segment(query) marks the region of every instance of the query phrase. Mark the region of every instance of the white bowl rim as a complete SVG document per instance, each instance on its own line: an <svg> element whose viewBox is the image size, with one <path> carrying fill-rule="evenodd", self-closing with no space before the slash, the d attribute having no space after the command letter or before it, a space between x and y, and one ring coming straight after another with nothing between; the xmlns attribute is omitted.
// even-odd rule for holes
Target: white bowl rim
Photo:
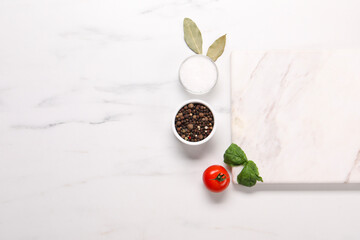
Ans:
<svg viewBox="0 0 360 240"><path fill-rule="evenodd" d="M175 136L179 141L185 144L194 146L203 144L210 140L213 136L216 130L217 125L216 116L216 115L212 107L206 102L202 100L198 99L191 99L184 102L176 108L176 111L173 118L172 119L172 129ZM209 136L208 136L202 140L197 142L191 142L187 141L184 139L177 133L175 123L176 116L179 110L184 106L191 103L199 103L205 105L211 111L213 115L214 123L212 131Z"/></svg>

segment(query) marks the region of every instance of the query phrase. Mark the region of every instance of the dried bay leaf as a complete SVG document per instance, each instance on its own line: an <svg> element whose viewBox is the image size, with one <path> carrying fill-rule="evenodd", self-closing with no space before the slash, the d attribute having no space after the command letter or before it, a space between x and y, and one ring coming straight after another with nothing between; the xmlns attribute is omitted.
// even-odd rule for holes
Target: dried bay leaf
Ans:
<svg viewBox="0 0 360 240"><path fill-rule="evenodd" d="M188 18L184 18L183 24L184 32L184 39L189 48L194 52L198 54L202 54L202 44L203 42L201 33L199 29L195 23L190 19Z"/></svg>
<svg viewBox="0 0 360 240"><path fill-rule="evenodd" d="M221 56L224 51L225 46L226 42L226 34L216 40L209 48L207 52L207 56L211 58L214 62Z"/></svg>

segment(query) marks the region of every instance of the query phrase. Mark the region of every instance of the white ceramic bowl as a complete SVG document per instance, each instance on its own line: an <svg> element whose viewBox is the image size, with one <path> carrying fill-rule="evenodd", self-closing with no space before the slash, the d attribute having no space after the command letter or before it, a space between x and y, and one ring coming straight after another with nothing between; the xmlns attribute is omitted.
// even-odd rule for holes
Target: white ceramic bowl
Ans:
<svg viewBox="0 0 360 240"><path fill-rule="evenodd" d="M177 108L173 118L172 119L172 130L176 138L181 142L187 145L200 145L205 143L210 140L213 136L216 130L217 122L216 116L214 111L210 105L204 101L197 99L191 99L184 102ZM175 123L176 116L180 109L184 106L191 103L199 103L205 105L211 111L213 115L214 123L213 128L209 136L208 136L202 140L197 142L193 142L187 141L184 139L177 133Z"/></svg>
<svg viewBox="0 0 360 240"><path fill-rule="evenodd" d="M178 72L179 78L179 80L184 89L190 93L197 95L201 95L210 92L215 86L218 80L218 69L214 61L210 58L204 55L200 54L196 54L189 57L184 60L181 64ZM211 70L215 70L214 77L215 77L214 81L203 89L193 89L185 84L184 81L185 80L181 73L182 68L187 64L197 64L192 62L195 60L195 61L202 60L200 61L205 61L209 64L205 67L204 65L202 69L199 65L198 73L197 75L203 76L207 72L211 72ZM193 83L201 80L194 76L190 79Z"/></svg>

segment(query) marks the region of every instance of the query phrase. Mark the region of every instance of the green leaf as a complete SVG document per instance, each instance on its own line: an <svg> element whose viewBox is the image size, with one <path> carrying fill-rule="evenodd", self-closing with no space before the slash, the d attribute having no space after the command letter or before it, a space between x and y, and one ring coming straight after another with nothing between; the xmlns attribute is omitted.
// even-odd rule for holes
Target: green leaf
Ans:
<svg viewBox="0 0 360 240"><path fill-rule="evenodd" d="M207 56L211 58L214 62L221 56L224 51L225 46L226 42L226 34L216 40L209 48L207 52Z"/></svg>
<svg viewBox="0 0 360 240"><path fill-rule="evenodd" d="M183 22L184 34L184 39L189 48L194 52L198 54L202 54L202 44L203 42L201 33L197 26L191 19L187 18L185 18Z"/></svg>
<svg viewBox="0 0 360 240"><path fill-rule="evenodd" d="M245 163L244 167L240 173L237 177L237 182L242 185L249 187L251 187L255 185L257 181L259 181L263 182L263 181L262 177L259 176L259 172L257 167L255 163L253 161L249 161Z"/></svg>
<svg viewBox="0 0 360 240"><path fill-rule="evenodd" d="M246 155L242 149L237 145L233 143L232 143L225 152L224 157L224 162L230 165L231 166L238 166L243 164L247 162L247 158Z"/></svg>

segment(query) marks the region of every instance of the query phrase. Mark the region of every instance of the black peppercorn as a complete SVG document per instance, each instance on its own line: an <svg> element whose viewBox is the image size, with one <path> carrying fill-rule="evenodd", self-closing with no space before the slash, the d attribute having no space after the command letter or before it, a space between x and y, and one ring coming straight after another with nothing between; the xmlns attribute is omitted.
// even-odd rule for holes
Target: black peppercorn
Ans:
<svg viewBox="0 0 360 240"><path fill-rule="evenodd" d="M213 128L214 122L212 113L209 108L202 104L198 103L189 103L180 109L176 116L175 120L176 126L176 130L181 137L187 141L194 142L200 141L204 139L209 136Z"/></svg>

